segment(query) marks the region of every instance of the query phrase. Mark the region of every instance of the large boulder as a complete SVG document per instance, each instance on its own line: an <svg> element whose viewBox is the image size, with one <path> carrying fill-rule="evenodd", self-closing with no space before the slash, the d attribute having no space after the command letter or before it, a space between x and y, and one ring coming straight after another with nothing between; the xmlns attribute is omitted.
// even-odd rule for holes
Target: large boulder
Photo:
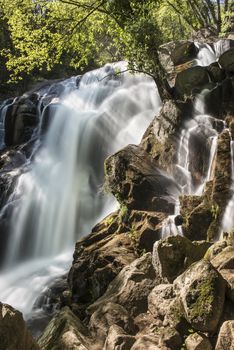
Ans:
<svg viewBox="0 0 234 350"><path fill-rule="evenodd" d="M130 145L106 159L105 164L105 186L106 190L112 193L120 203L130 209L140 210L159 211L161 210L160 198L162 201L162 207L165 207L165 199L168 203L168 205L172 202L171 209L174 208L174 202L173 197L177 195L179 191L178 185L175 182L168 174L158 168L152 160L152 159L141 147Z"/></svg>
<svg viewBox="0 0 234 350"><path fill-rule="evenodd" d="M131 350L143 350L147 349L148 350L168 350L168 348L163 348L158 345L158 339L157 337L144 335L144 336L139 337L132 347Z"/></svg>
<svg viewBox="0 0 234 350"><path fill-rule="evenodd" d="M148 297L148 307L149 311L155 318L159 318L163 320L164 321L166 317L170 314L176 297L172 284L161 284L157 286L151 291L151 292Z"/></svg>
<svg viewBox="0 0 234 350"><path fill-rule="evenodd" d="M215 332L222 314L225 296L226 284L222 277L209 261L202 260L193 264L181 275L174 281L174 288L180 300L182 308L182 312L184 316L194 329L203 332Z"/></svg>
<svg viewBox="0 0 234 350"><path fill-rule="evenodd" d="M216 350L230 350L234 348L234 321L232 320L231 320L223 323L221 328L219 332L217 343L215 349Z"/></svg>
<svg viewBox="0 0 234 350"><path fill-rule="evenodd" d="M148 304L147 299L149 294L155 285L156 283L155 277L155 273L152 264L152 257L151 253L146 253L141 257L137 259L128 266L122 269L118 275L110 284L105 294L96 301L96 302L89 306L87 310L88 314L91 314L96 311L99 307L103 307L107 302L115 303L123 306L128 311L131 316L136 316L147 311Z"/></svg>
<svg viewBox="0 0 234 350"><path fill-rule="evenodd" d="M127 335L125 331L120 327L116 325L114 325L110 327L104 346L104 350L128 350L132 349L132 346L136 340L134 336Z"/></svg>
<svg viewBox="0 0 234 350"><path fill-rule="evenodd" d="M173 172L173 166L177 161L177 145L180 129L181 124L185 119L191 115L191 106L188 102L184 103L172 100L166 100L163 105L158 116L156 116L146 131L143 137L140 145L154 160L159 167L169 173Z"/></svg>
<svg viewBox="0 0 234 350"><path fill-rule="evenodd" d="M211 344L208 338L204 335L200 333L193 333L187 337L185 341L186 349L187 350L211 350L213 349Z"/></svg>
<svg viewBox="0 0 234 350"><path fill-rule="evenodd" d="M179 235L175 236L170 236L166 238L160 240L155 243L153 251L153 265L156 273L157 279L161 281L161 282L172 283L176 277L185 271L192 263L201 259L204 255L209 246L209 243L205 242L199 245L193 244L190 240L182 236Z"/></svg>
<svg viewBox="0 0 234 350"><path fill-rule="evenodd" d="M25 322L21 313L9 305L0 303L0 350L38 350L40 349L38 345L34 340L28 330L27 330Z"/></svg>
<svg viewBox="0 0 234 350"><path fill-rule="evenodd" d="M166 217L164 213L137 211L132 210L130 214L128 220L126 220L126 224L128 228L128 234L131 239L135 241L137 249L141 252L152 252L154 243L161 238L161 233L163 222Z"/></svg>
<svg viewBox="0 0 234 350"><path fill-rule="evenodd" d="M135 243L128 233L129 229L127 229L121 233L117 232L122 229L117 211L106 218L94 227L91 234L77 242L75 249L73 263L69 273L68 280L69 286L72 292L72 301L77 304L89 304L104 294L111 281L116 277L123 267L131 263L137 256L135 249Z"/></svg>
<svg viewBox="0 0 234 350"><path fill-rule="evenodd" d="M227 296L228 296L230 300L234 302L234 246L227 246L227 247L223 249L220 253L215 256L210 260L213 266L218 269L218 270L224 279L227 283Z"/></svg>
<svg viewBox="0 0 234 350"><path fill-rule="evenodd" d="M199 66L195 66L182 71L177 75L175 85L176 93L181 97L185 96L189 96L198 92L201 91L204 86L205 85L209 83L209 75L207 69L204 67Z"/></svg>
<svg viewBox="0 0 234 350"><path fill-rule="evenodd" d="M90 335L87 330L76 316L72 312L68 307L65 307L52 319L39 339L38 342L41 350L74 350L89 350L92 343Z"/></svg>
<svg viewBox="0 0 234 350"><path fill-rule="evenodd" d="M39 96L35 93L29 95L25 95L15 100L12 104L8 106L6 113L5 120L5 142L6 146L10 146L17 145L21 144L30 140L34 131L35 127L38 125L39 121L37 111L37 105Z"/></svg>
<svg viewBox="0 0 234 350"><path fill-rule="evenodd" d="M98 339L105 340L109 331L110 327L114 325L121 327L127 334L134 334L134 326L133 319L129 315L127 311L123 306L110 302L103 305L94 312L91 317L89 324L89 328L92 334Z"/></svg>
<svg viewBox="0 0 234 350"><path fill-rule="evenodd" d="M231 49L223 53L219 58L219 63L222 68L229 74L233 74L234 72L234 48Z"/></svg>

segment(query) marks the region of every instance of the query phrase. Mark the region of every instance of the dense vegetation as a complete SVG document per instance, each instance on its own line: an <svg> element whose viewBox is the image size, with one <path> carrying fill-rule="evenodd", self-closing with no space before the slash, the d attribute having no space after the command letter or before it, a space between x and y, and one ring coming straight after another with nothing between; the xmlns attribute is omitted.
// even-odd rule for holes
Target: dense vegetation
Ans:
<svg viewBox="0 0 234 350"><path fill-rule="evenodd" d="M97 66L109 61L128 59L132 68L149 72L155 79L163 96L168 88L163 78L163 71L158 59L158 46L166 41L182 39L191 37L193 33L202 28L208 29L211 33L216 35L229 30L233 7L233 0L191 0L187 1L175 0L98 0L0 0L0 54L1 72L0 83L24 81L31 77L60 77L71 73L75 70L82 70Z"/></svg>

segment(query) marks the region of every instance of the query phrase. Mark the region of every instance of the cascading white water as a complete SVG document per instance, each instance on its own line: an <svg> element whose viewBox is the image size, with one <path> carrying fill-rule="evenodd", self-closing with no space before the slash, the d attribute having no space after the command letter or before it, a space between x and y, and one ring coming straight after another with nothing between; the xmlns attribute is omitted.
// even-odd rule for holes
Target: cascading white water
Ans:
<svg viewBox="0 0 234 350"><path fill-rule="evenodd" d="M181 188L181 194L186 195L202 195L206 182L212 179L213 175L213 166L217 148L217 140L218 134L215 128L217 120L209 115L205 114L205 110L204 95L207 91L204 91L198 95L194 102L194 118L185 123L184 127L181 132L178 149L178 161L176 165L176 172L175 176ZM199 137L204 135L205 139L209 140L209 157L207 171L206 173L202 174L202 178L199 185L195 186L193 183L192 175L190 169L190 155L191 149L190 142L190 138L193 133ZM178 234L183 234L181 226L177 226L175 223L176 216L180 214L180 210L179 199L177 199L177 204L175 207L174 215L170 215L165 221L162 227L161 237L165 237Z"/></svg>
<svg viewBox="0 0 234 350"><path fill-rule="evenodd" d="M69 265L75 240L81 235L87 234L98 218L103 216L114 207L109 204L104 206L104 196L99 193L101 188L103 177L103 162L107 155L111 154L129 143L138 143L146 128L160 107L160 102L154 82L149 77L142 75L121 74L117 76L114 73L115 68L122 69L122 65L107 65L102 69L85 74L81 80L78 89L69 89L58 99L52 101L49 106L55 113L49 116L49 129L41 144L36 146L36 151L27 171L20 176L13 195L11 197L15 204L15 208L11 220L11 230L5 263L5 268L0 277L0 301L9 303L24 312L26 318L31 316L32 307L36 298L56 275L65 272ZM46 115L42 113L41 126Z"/></svg>
<svg viewBox="0 0 234 350"><path fill-rule="evenodd" d="M222 226L222 232L230 232L230 230L234 229L234 141L231 141L231 160L232 188L231 187L232 192L232 196L226 208L223 218L221 228Z"/></svg>

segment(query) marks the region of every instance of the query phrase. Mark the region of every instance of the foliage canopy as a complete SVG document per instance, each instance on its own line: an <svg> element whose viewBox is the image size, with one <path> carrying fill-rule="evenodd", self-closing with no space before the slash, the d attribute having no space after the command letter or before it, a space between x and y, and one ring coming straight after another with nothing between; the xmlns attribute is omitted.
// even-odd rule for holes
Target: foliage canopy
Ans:
<svg viewBox="0 0 234 350"><path fill-rule="evenodd" d="M158 59L157 47L165 41L184 39L190 37L192 32L206 26L216 34L220 32L222 28L228 28L228 22L232 16L233 1L209 0L141 0L37 0L0 0L0 19L1 23L0 42L0 62L5 65L11 81L17 81L29 75L43 75L56 68L58 72L63 66L78 69L100 65L107 61L114 61L124 59L129 60L131 67L145 71L162 80L163 72Z"/></svg>

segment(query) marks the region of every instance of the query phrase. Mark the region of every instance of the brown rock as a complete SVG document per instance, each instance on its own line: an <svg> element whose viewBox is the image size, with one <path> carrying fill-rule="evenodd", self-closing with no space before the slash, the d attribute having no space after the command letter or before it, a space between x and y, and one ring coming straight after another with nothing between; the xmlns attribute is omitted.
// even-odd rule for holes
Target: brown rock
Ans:
<svg viewBox="0 0 234 350"><path fill-rule="evenodd" d="M173 100L165 101L162 107L158 116L156 116L146 131L141 142L140 146L148 153L149 153L159 167L171 174L173 170L173 166L177 161L177 141L178 137L179 129L183 120L187 116L191 114L190 106L189 103L176 102Z"/></svg>
<svg viewBox="0 0 234 350"><path fill-rule="evenodd" d="M155 285L155 273L152 264L152 255L149 253L147 253L124 268L122 270L114 280L110 284L105 294L101 297L93 304L89 306L87 310L88 314L92 314L94 312L100 307L104 305L108 302L115 303L124 306L131 316L137 316L138 314L146 312L148 306L147 299L149 294Z"/></svg>
<svg viewBox="0 0 234 350"><path fill-rule="evenodd" d="M178 193L179 189L173 178L163 171L156 167L150 156L141 147L130 145L105 160L105 186L106 190L112 193L120 203L129 209L152 211L163 211L165 206L165 200L167 201L170 208L171 211L174 207L175 202L172 198ZM162 210L161 208L160 199L162 199ZM156 197L158 201L154 201Z"/></svg>
<svg viewBox="0 0 234 350"><path fill-rule="evenodd" d="M188 336L185 341L186 349L189 350L212 350L212 346L209 340L205 335L197 333L195 333Z"/></svg>
<svg viewBox="0 0 234 350"><path fill-rule="evenodd" d="M152 336L141 336L141 337L137 339L137 340L132 347L131 350L166 350L169 348L163 347L159 347L158 342L158 338L156 338Z"/></svg>
<svg viewBox="0 0 234 350"><path fill-rule="evenodd" d="M29 332L26 327L26 325L21 313L9 305L0 303L0 350L40 350L38 345Z"/></svg>
<svg viewBox="0 0 234 350"><path fill-rule="evenodd" d="M204 255L209 246L205 241L202 245L194 244L189 240L185 237L178 235L176 236L170 236L166 238L160 240L155 243L153 251L153 263L158 281L169 283L173 283L174 279L187 269L192 263L201 259Z"/></svg>
<svg viewBox="0 0 234 350"><path fill-rule="evenodd" d="M234 348L234 322L233 320L231 321L227 321L223 323L221 328L219 332L217 343L215 349L216 350L230 350Z"/></svg>
<svg viewBox="0 0 234 350"><path fill-rule="evenodd" d="M73 262L68 279L69 285L72 292L72 301L81 304L91 303L102 295L104 294L109 284L116 276L122 268L132 262L137 256L135 250L135 243L127 233L118 234L117 231L122 228L120 223L118 213L113 213L96 226L94 228L91 234L76 243Z"/></svg>
<svg viewBox="0 0 234 350"><path fill-rule="evenodd" d="M123 306L111 302L107 302L109 303L100 306L91 316L89 324L89 328L94 337L98 339L102 339L103 343L106 338L108 333L111 326L115 325L122 328L127 334L132 334L134 331L134 326L132 318L129 315L127 311Z"/></svg>
<svg viewBox="0 0 234 350"><path fill-rule="evenodd" d="M185 95L189 96L202 90L203 86L208 83L209 83L209 76L208 72L205 67L197 66L195 66L182 71L178 74L177 75L175 84L175 88L178 95L179 96L185 96Z"/></svg>
<svg viewBox="0 0 234 350"><path fill-rule="evenodd" d="M41 350L70 350L74 349L79 350L89 350L91 346L92 341L87 329L84 327L80 321L72 312L68 307L65 307L52 319L41 336L38 341Z"/></svg>
<svg viewBox="0 0 234 350"><path fill-rule="evenodd" d="M136 339L132 336L126 334L126 333L121 327L114 325L110 327L106 341L104 346L104 350L130 350Z"/></svg>
<svg viewBox="0 0 234 350"><path fill-rule="evenodd" d="M161 284L157 286L151 291L151 292L148 297L148 308L150 312L155 318L159 318L163 320L170 314L173 306L174 302L176 296L173 289L173 285L169 284Z"/></svg>
<svg viewBox="0 0 234 350"><path fill-rule="evenodd" d="M223 309L226 285L222 277L209 261L202 260L192 265L181 275L174 281L174 288L180 300L182 307L182 312L184 316L194 329L203 332L214 332L217 328Z"/></svg>

